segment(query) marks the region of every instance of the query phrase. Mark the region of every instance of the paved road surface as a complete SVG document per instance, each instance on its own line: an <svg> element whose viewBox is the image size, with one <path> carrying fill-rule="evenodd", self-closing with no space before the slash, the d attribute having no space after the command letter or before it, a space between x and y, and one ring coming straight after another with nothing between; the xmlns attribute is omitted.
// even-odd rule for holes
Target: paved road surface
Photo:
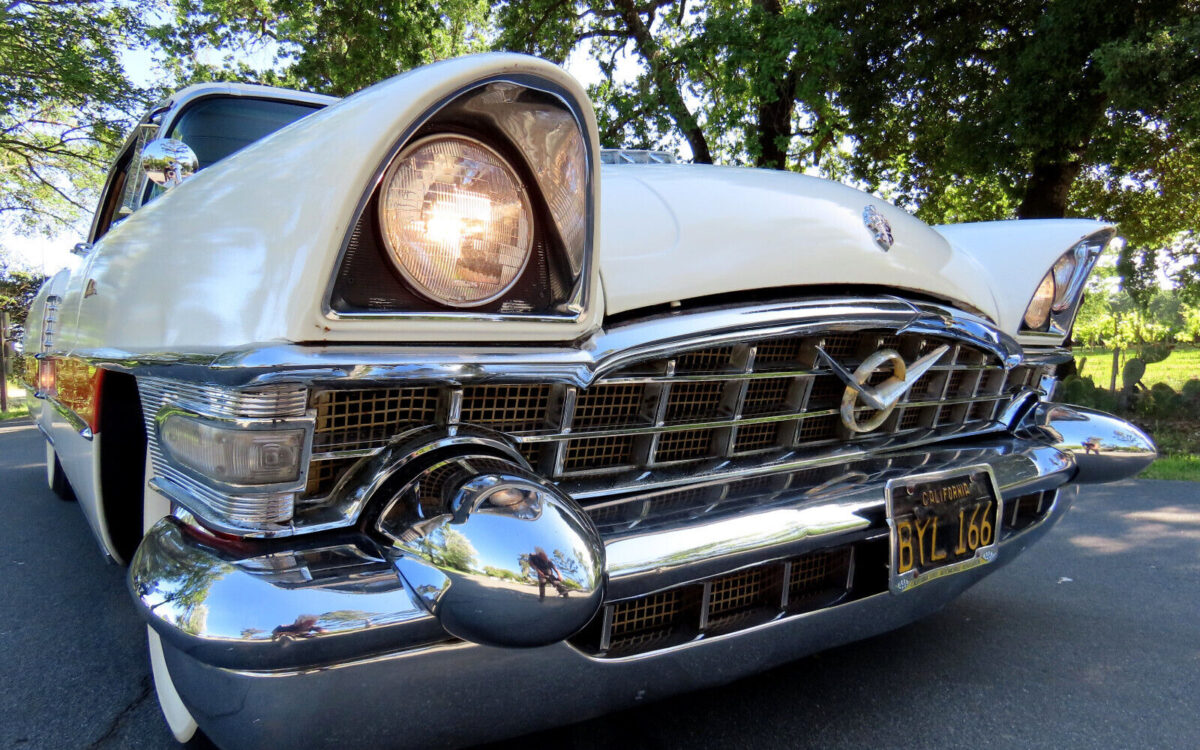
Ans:
<svg viewBox="0 0 1200 750"><path fill-rule="evenodd" d="M496 746L492 749L545 747L633 750L640 748L961 748L1200 748L1200 483L1136 481L1085 490L1063 522L1040 544L943 611L902 630L810 657L754 678ZM173 745L159 718L143 651L144 631L129 604L121 569L104 563L76 506L58 501L43 485L42 442L34 427L0 422L0 677L0 748L168 748ZM556 700L531 688L528 700Z"/></svg>

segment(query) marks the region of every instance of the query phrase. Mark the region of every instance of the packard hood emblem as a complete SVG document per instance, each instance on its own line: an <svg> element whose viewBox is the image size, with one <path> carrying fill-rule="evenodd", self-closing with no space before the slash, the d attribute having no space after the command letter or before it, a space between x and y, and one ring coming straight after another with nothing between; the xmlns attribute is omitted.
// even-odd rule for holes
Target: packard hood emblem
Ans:
<svg viewBox="0 0 1200 750"><path fill-rule="evenodd" d="M843 423L851 432L862 433L869 432L879 427L890 415L900 400L950 347L943 345L911 363L906 363L899 353L891 349L882 349L868 356L854 372L850 373L820 347L816 349L821 358L847 386L841 403L840 414ZM873 374L883 371L889 362L892 375L883 382L873 386L867 384ZM860 398L867 407L877 411L860 423L859 418L866 415L855 412Z"/></svg>
<svg viewBox="0 0 1200 750"><path fill-rule="evenodd" d="M893 233L889 222L874 205L867 205L863 210L862 218L865 226L871 234L877 245L884 251L888 251L894 243Z"/></svg>

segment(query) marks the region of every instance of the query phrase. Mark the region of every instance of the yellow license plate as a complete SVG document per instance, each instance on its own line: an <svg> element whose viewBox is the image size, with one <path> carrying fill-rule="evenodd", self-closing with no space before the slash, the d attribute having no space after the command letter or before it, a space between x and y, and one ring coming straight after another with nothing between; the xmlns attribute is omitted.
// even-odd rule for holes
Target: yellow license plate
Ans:
<svg viewBox="0 0 1200 750"><path fill-rule="evenodd" d="M997 556L1002 500L989 466L979 466L958 470L917 475L891 480L887 486L887 514L891 540L890 587L893 592L903 592L930 581L991 562Z"/></svg>

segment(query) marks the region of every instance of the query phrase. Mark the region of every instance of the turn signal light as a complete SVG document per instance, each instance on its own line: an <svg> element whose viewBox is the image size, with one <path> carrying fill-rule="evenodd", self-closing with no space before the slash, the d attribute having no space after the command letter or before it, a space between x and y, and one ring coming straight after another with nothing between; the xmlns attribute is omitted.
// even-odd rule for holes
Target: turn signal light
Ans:
<svg viewBox="0 0 1200 750"><path fill-rule="evenodd" d="M170 415L160 425L160 437L172 459L200 475L228 485L271 485L299 481L305 433L302 429L247 429L180 415Z"/></svg>

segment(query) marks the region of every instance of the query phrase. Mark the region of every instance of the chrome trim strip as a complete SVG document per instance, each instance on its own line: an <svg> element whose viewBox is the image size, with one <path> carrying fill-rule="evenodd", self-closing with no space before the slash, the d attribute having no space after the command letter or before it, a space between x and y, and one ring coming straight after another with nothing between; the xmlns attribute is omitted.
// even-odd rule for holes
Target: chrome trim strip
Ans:
<svg viewBox="0 0 1200 750"><path fill-rule="evenodd" d="M90 425L72 409L53 396L39 392L34 395L50 404L58 415L64 419L82 438L89 441L93 440L94 435Z"/></svg>
<svg viewBox="0 0 1200 750"><path fill-rule="evenodd" d="M221 353L139 353L102 349L80 349L72 354L92 364L126 372L232 386L256 386L282 383L345 382L361 380L423 382L449 385L492 381L558 383L584 388L606 373L636 360L667 356L682 349L736 343L757 338L848 332L871 328L891 328L897 333L915 333L951 339L988 351L1009 369L1022 363L1022 349L1016 341L977 315L930 303L914 303L892 297L816 299L669 313L601 330L576 344L558 347L402 346L313 346L298 344L267 344Z"/></svg>
<svg viewBox="0 0 1200 750"><path fill-rule="evenodd" d="M896 469L876 471L874 479L856 478L844 485L830 484L767 493L763 506L739 507L724 518L708 520L703 512L660 528L636 526L629 532L605 532L610 601L641 595L735 570L741 566L793 556L836 537L839 543L861 539L864 533L886 533L881 512L890 475L920 474L936 467L939 471L954 471L969 467L990 466L1002 495L1009 497L1057 487L1069 481L1076 467L1071 457L1048 445L1023 440L997 440L986 446L966 449L895 454ZM688 490L705 485L690 485Z"/></svg>

